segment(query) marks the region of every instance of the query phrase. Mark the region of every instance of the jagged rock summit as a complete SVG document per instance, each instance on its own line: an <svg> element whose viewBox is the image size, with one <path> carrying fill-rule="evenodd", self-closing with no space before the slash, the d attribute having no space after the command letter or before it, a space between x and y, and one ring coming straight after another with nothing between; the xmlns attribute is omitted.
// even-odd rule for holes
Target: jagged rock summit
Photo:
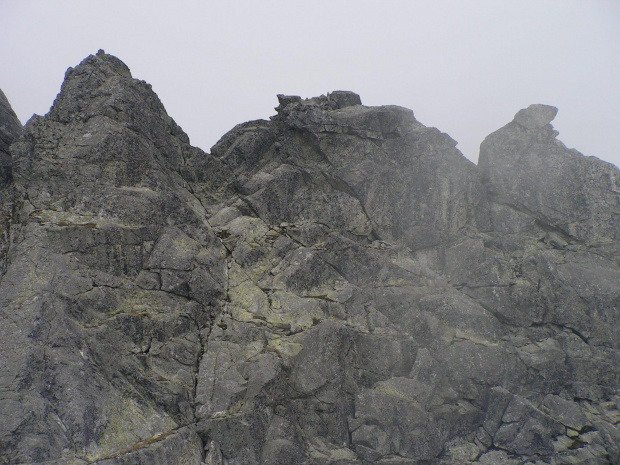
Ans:
<svg viewBox="0 0 620 465"><path fill-rule="evenodd" d="M616 167L565 148L550 124L557 109L534 104L482 142L479 167L464 159L449 136L418 122L411 111L397 106L365 107L356 93L340 91L311 99L280 95L274 118L237 125L207 153L192 146L147 83L133 79L123 62L101 51L68 71L60 93L48 115L31 119L23 130L4 98L0 98L1 157L0 214L0 464L88 465L175 464L239 465L244 464L615 464L620 460L620 247L620 176Z"/></svg>
<svg viewBox="0 0 620 465"><path fill-rule="evenodd" d="M0 189L5 187L11 182L11 164L9 152L9 148L12 142L20 137L22 130L22 126L19 120L13 111L4 93L0 89Z"/></svg>
<svg viewBox="0 0 620 465"><path fill-rule="evenodd" d="M539 129L544 127L548 124L551 123L557 114L558 110L556 107L539 104L534 104L525 109L520 110L514 117L514 122L528 129Z"/></svg>

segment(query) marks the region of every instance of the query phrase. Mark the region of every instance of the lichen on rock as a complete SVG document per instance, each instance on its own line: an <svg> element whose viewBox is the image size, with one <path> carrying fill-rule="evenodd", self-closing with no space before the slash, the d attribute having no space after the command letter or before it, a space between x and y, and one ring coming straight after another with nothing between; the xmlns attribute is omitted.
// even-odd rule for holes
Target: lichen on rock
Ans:
<svg viewBox="0 0 620 465"><path fill-rule="evenodd" d="M558 109L544 105L531 105L483 142L478 167L464 158L448 135L423 125L410 110L395 106L367 107L354 92L339 91L310 99L280 95L274 118L238 124L207 153L192 146L147 83L132 78L128 66L102 50L67 72L61 91L48 115L31 119L23 129L0 93L0 393L0 464L192 464L306 464L617 463L620 458L620 248L620 174L614 166L564 147L550 123Z"/></svg>

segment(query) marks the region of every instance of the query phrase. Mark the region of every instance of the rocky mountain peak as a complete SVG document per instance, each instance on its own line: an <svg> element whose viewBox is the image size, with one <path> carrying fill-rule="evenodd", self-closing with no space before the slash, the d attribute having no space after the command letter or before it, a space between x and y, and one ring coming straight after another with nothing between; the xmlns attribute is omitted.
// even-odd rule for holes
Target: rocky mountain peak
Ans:
<svg viewBox="0 0 620 465"><path fill-rule="evenodd" d="M119 59L100 50L96 55L91 55L85 59L75 68L68 68L59 94L54 102L49 114L49 120L66 124L74 122L85 123L96 117L102 117L119 122L132 130L144 133L156 143L165 134L172 134L184 142L188 142L189 138L167 114L165 109L149 84L132 78L129 68Z"/></svg>
<svg viewBox="0 0 620 465"><path fill-rule="evenodd" d="M398 106L365 107L356 93L341 91L310 99L280 95L275 117L240 124L224 135L208 154L192 146L147 83L134 79L121 61L101 51L70 70L49 114L32 119L23 131L0 93L0 126L13 174L0 185L0 349L0 464L197 465L534 464L617 463L620 459L620 173L616 167L564 147L550 124L558 109L533 104L483 141L478 167L464 158L451 137L416 120L412 111Z"/></svg>
<svg viewBox="0 0 620 465"><path fill-rule="evenodd" d="M103 80L116 76L132 79L130 70L125 63L113 55L107 54L104 50L100 49L95 55L90 55L81 62L77 67L68 69L65 75L65 80L85 78L92 81L93 78Z"/></svg>
<svg viewBox="0 0 620 465"><path fill-rule="evenodd" d="M11 159L9 149L11 144L20 137L23 129L21 124L11 107L4 93L0 89L0 190L8 185L12 178Z"/></svg>
<svg viewBox="0 0 620 465"><path fill-rule="evenodd" d="M558 134L550 123L557 113L557 108L538 104L519 111L512 122L487 137L482 143L478 165L491 195L498 201L524 211L546 225L575 240L592 244L609 243L609 247L617 248L618 231L620 179L617 167L592 157L585 157L575 149L567 149L563 143L556 139Z"/></svg>
<svg viewBox="0 0 620 465"><path fill-rule="evenodd" d="M333 132L357 135L364 137L378 139L401 135L411 131L419 124L415 119L411 110L396 106L366 107L361 105L361 99L358 94L346 91L335 91L327 95L303 100L297 96L291 96L277 95L280 105L276 108L277 114L273 119L281 121L292 127L306 128L313 132Z"/></svg>
<svg viewBox="0 0 620 465"><path fill-rule="evenodd" d="M84 120L93 116L94 112L88 111L88 107L105 98L106 94L110 97L114 92L106 92L106 87L115 87L117 92L123 90L123 81L129 82L132 78L129 68L119 59L100 50L96 55L91 55L82 61L77 67L68 69L60 92L53 105L50 114L51 119L65 123L78 119Z"/></svg>
<svg viewBox="0 0 620 465"><path fill-rule="evenodd" d="M347 91L335 91L319 97L303 100L298 96L290 96L279 94L277 97L280 104L275 110L279 112L284 109L289 105L297 105L303 108L312 107L317 107L328 110L340 109L343 108L356 105L361 105L361 99L359 95L353 92Z"/></svg>
<svg viewBox="0 0 620 465"><path fill-rule="evenodd" d="M531 104L528 108L520 110L515 116L513 121L527 129L537 129L545 127L548 124L554 119L558 111L556 107L540 104Z"/></svg>
<svg viewBox="0 0 620 465"><path fill-rule="evenodd" d="M0 89L0 150L4 153L8 153L11 143L17 139L18 139L22 131L22 126L4 93Z"/></svg>

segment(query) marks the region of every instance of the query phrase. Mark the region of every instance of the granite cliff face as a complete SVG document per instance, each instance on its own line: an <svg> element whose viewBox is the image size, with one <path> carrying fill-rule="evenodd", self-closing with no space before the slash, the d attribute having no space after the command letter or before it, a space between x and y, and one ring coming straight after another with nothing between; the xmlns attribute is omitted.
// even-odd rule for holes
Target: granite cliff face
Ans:
<svg viewBox="0 0 620 465"><path fill-rule="evenodd" d="M620 172L614 166L563 147L551 125L556 108L534 104L482 142L479 167L464 159L449 136L419 123L411 111L397 106L364 107L356 94L341 91L308 100L280 95L276 117L237 125L207 153L190 145L187 135L171 119L147 83L133 79L123 62L101 51L68 71L60 93L46 117L34 117L22 128L4 97L0 102L0 464L213 464L611 464L620 462Z"/></svg>

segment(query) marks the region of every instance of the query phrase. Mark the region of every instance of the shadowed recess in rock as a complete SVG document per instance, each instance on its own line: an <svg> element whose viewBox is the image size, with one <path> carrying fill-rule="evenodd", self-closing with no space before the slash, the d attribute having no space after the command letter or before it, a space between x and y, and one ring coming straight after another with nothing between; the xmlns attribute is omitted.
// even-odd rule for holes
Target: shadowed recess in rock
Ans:
<svg viewBox="0 0 620 465"><path fill-rule="evenodd" d="M354 92L340 91L309 99L281 95L273 118L235 126L207 153L193 146L147 83L133 78L127 65L102 50L67 71L61 90L48 115L33 117L23 128L0 92L0 402L0 464L86 465L431 464L611 464L620 461L620 174L616 167L563 146L551 124L558 109L540 103L519 111L513 121L484 139L478 167L463 157L451 137L418 121L411 110L396 106L367 107Z"/></svg>

